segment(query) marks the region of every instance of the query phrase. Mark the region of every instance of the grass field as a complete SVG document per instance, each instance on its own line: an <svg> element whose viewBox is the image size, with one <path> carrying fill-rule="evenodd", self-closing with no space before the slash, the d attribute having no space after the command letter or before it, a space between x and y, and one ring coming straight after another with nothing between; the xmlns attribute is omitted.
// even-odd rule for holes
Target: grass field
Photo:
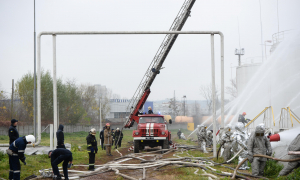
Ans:
<svg viewBox="0 0 300 180"><path fill-rule="evenodd" d="M87 145L85 139L88 134L87 132L79 132L75 133L65 133L65 143L69 143L72 144L73 162L75 164L81 164L88 165L88 154L86 150ZM172 167L161 168L165 169L156 173L155 178L160 179L176 180L178 179L182 180L197 179L208 179L205 177L194 174L196 168L192 167L187 167L175 168L174 166ZM21 180L33 174L39 175L38 170L44 169L51 168L50 161L47 155L34 155L30 156L26 156L27 165L25 167L21 162ZM266 168L266 173L269 179L276 179L280 180L287 179L300 179L300 169L296 170L288 176L285 177L275 178L282 167L280 168L276 162L268 162ZM8 180L8 169L9 171L8 155L0 152L0 177ZM98 146L99 151L96 157L96 164L102 164L107 162L119 156L116 151L112 151L114 156L110 157L106 156L106 152L99 149L102 148ZM183 157L191 156L198 157L210 157L214 154L211 152L207 154L201 152L197 150L190 150L183 153L179 152L176 152L176 155ZM127 143L132 140L132 130L123 130L124 137L122 143L123 152L127 153L127 148L132 145ZM177 134L177 130L171 130L173 142L180 144L191 145L196 145L197 143L190 140L184 140L178 139ZM41 145L45 146L49 146L49 134L43 133L42 136L42 141ZM233 171L223 167L219 166L214 166L213 168L217 169L218 172L224 171L229 172L233 172ZM0 143L8 143L8 136L0 136ZM235 168L239 162L235 159L231 164L225 165ZM192 132L186 130L182 130L186 137ZM170 153L163 158L173 157L174 153ZM217 162L221 162L224 160L220 157L218 160L212 159ZM228 177L223 177L219 176L220 179L231 179ZM99 145L99 134L96 135ZM202 170L200 170L196 173L203 174ZM116 179L124 179L121 177L115 176ZM247 173L251 173L251 171L243 171ZM196 139L195 133L192 137ZM79 150L78 146L82 147ZM88 168L84 168L83 170ZM276 172L274 171L276 168Z"/></svg>

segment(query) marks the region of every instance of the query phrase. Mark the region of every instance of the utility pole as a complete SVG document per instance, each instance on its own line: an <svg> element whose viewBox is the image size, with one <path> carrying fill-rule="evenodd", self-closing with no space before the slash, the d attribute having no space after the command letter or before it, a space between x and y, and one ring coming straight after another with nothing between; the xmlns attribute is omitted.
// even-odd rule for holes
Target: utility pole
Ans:
<svg viewBox="0 0 300 180"><path fill-rule="evenodd" d="M34 93L33 102L34 108L33 112L34 118L34 135L36 138L36 111L37 113L36 108L36 37L35 22L35 0L34 1Z"/></svg>
<svg viewBox="0 0 300 180"><path fill-rule="evenodd" d="M13 119L13 108L14 94L14 79L12 79L12 89L11 102L11 119Z"/></svg>

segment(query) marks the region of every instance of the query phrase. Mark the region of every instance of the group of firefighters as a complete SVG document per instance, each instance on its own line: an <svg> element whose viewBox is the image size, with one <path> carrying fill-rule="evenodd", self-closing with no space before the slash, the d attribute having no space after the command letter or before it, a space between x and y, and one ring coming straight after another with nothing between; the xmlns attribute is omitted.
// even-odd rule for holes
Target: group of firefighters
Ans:
<svg viewBox="0 0 300 180"><path fill-rule="evenodd" d="M220 150L224 161L228 162L234 153L239 155L239 163L243 161L243 159L247 158L251 164L252 171L252 175L259 176L263 176L264 170L266 164L267 158L263 157L254 157L253 155L258 154L270 156L272 155L272 150L270 142L266 135L264 124L259 124L254 131L249 136L244 125L250 121L245 118L246 112L239 116L238 123L235 124L235 132L233 132L230 124L226 126L219 136L219 141L220 147L218 151L218 155ZM9 172L9 179L20 180L20 161L26 165L26 158L24 154L26 148L28 144L32 144L34 147L35 139L34 135L28 135L20 138L16 128L18 120L13 119L8 132L9 134L9 147L6 151L9 156L10 171ZM57 137L57 149L48 151L48 157L51 158L51 164L53 171L55 180L61 179L61 175L58 170L58 165L63 161L62 168L63 166L64 179L68 179L68 172L67 168L71 168L73 159L72 154L65 146L64 141L63 125L59 125L59 129L56 133ZM106 150L106 155L112 156L111 151L112 146L115 145L116 148L121 146L123 135L121 131L117 127L116 131L110 128L110 124L108 122L100 133L100 137L102 150ZM96 136L96 129L92 128L86 138L87 144L87 149L89 156L89 170L93 171L95 168L95 156L98 151ZM205 125L200 125L197 128L198 146L204 153L208 153L205 146L212 146L213 131L207 131ZM279 175L285 175L289 173L299 165L299 162L289 162L289 164L280 171ZM288 148L289 151L300 151L300 133L291 143ZM239 168L243 170L249 169L246 161ZM292 155L289 159L295 159L299 157L299 155ZM180 139L183 133L179 130L177 134Z"/></svg>
<svg viewBox="0 0 300 180"><path fill-rule="evenodd" d="M19 134L16 127L17 127L18 120L12 119L11 124L8 131L9 137L9 142L10 146L6 151L9 156L9 166L10 164L9 179L18 180L20 179L20 170L21 172L20 160L26 166L26 158L24 154L27 144L31 144L34 146L35 141L35 137L32 135L28 135L23 137L19 137ZM48 153L48 157L51 158L51 164L54 175L53 179L58 180L62 179L61 175L58 169L58 164L62 163L63 171L64 175L64 179L68 180L68 172L67 168L71 168L73 159L71 150L66 149L64 141L64 135L63 131L64 127L63 125L59 125L59 129L56 133L57 139L57 145L55 150L50 150ZM110 128L110 124L108 122L101 132L100 137L102 150L106 150L106 155L112 156L111 151L112 146L115 145L116 148L121 146L122 139L123 137L123 133L117 127L116 131ZM86 138L87 144L87 149L89 156L89 166L88 170L93 171L95 170L95 155L98 151L97 141L95 136L96 134L96 129L92 128Z"/></svg>
<svg viewBox="0 0 300 180"><path fill-rule="evenodd" d="M235 132L232 131L233 129L231 125L227 125L224 129L219 136L219 141L220 147L217 153L219 154L220 150L225 162L230 163L230 159L236 154L238 154L238 162L241 163L247 157L250 163L251 163L252 175L257 176L263 176L266 164L267 158L263 157L254 157L255 153L256 154L271 156L272 154L272 150L270 142L266 133L267 133L265 127L263 123L256 126L255 131L250 134L247 133L245 126L251 121L245 118L246 113L244 112L239 116L238 121L235 125ZM212 145L212 131L207 131L205 125L199 125L197 128L198 145L200 149L205 153L207 153L206 148L206 142L208 145ZM279 172L279 176L287 175L300 165L300 162L296 161L297 162L290 162ZM290 151L300 151L300 133L290 144L287 149ZM248 165L246 160L238 169L245 170L250 169ZM300 155L290 155L290 160L294 159L299 158ZM178 135L182 132L179 130Z"/></svg>

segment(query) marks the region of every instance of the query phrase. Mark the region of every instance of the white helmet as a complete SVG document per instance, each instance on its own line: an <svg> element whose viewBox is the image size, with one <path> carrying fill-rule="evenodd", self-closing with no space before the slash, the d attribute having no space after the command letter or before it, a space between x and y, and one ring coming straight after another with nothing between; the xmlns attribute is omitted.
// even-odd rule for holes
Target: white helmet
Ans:
<svg viewBox="0 0 300 180"><path fill-rule="evenodd" d="M95 135L96 135L96 130L97 129L93 128L90 130L90 134Z"/></svg>
<svg viewBox="0 0 300 180"><path fill-rule="evenodd" d="M29 135L25 136L27 142L31 142L33 145L35 142L35 137L32 135Z"/></svg>
<svg viewBox="0 0 300 180"><path fill-rule="evenodd" d="M119 128L115 129L118 130L119 130Z"/></svg>

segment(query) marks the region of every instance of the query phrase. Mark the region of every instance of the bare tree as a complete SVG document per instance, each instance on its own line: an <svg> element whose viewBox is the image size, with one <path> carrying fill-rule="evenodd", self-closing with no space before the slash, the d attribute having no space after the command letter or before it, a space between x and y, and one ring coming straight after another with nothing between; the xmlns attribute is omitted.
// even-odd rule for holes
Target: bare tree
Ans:
<svg viewBox="0 0 300 180"><path fill-rule="evenodd" d="M237 96L238 95L237 90L236 78L232 79L230 79L230 86L227 86L226 89L226 93L230 95L231 97L231 99L235 99Z"/></svg>
<svg viewBox="0 0 300 180"><path fill-rule="evenodd" d="M168 113L171 114L172 114L175 120L175 117L179 115L181 107L181 103L177 101L176 100L175 96L173 99L172 97L169 101L169 107L171 110L172 111Z"/></svg>
<svg viewBox="0 0 300 180"><path fill-rule="evenodd" d="M212 97L213 99L212 94L213 94L212 91L212 84L208 84L210 85L201 85L200 88L200 94L205 98L209 111L210 113L212 109ZM220 106L220 103L218 95L219 95L219 90L218 86L215 86L215 92L216 108L217 110Z"/></svg>

